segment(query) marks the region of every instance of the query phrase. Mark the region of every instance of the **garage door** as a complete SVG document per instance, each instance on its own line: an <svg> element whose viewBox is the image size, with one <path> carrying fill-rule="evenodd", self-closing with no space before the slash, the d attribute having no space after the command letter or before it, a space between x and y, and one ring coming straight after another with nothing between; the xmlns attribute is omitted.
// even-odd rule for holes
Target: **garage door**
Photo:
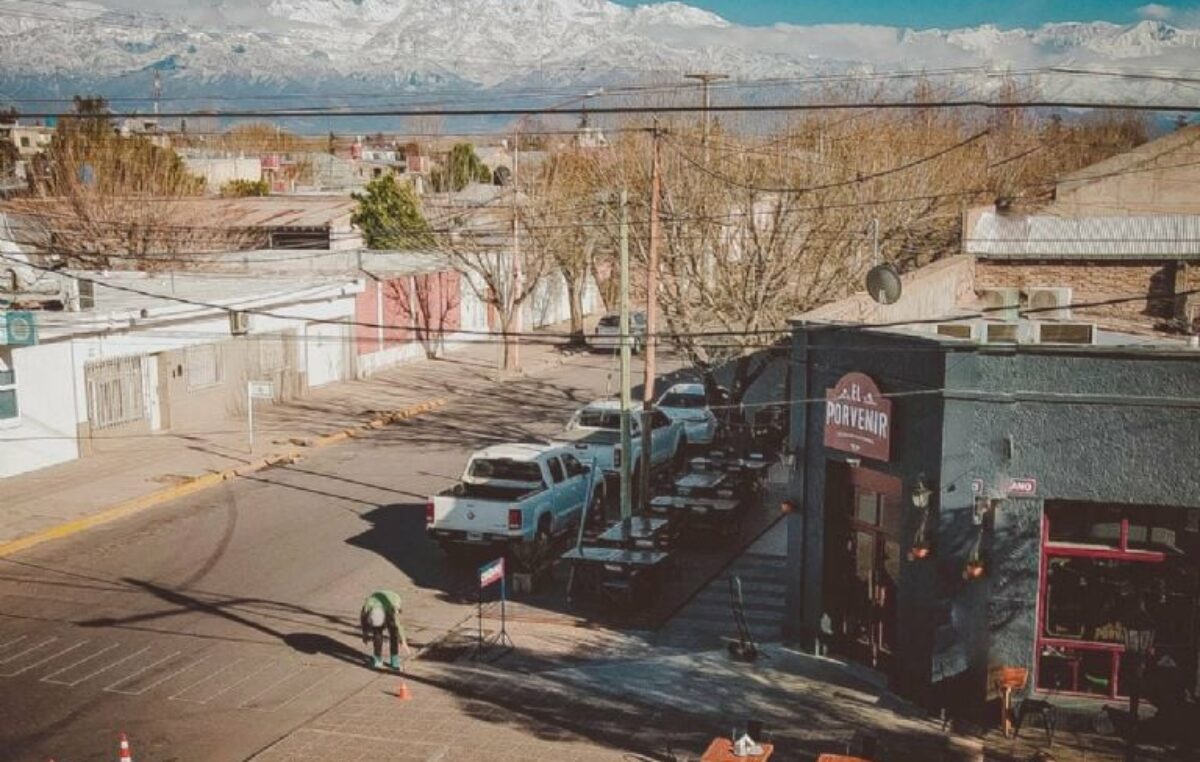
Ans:
<svg viewBox="0 0 1200 762"><path fill-rule="evenodd" d="M305 331L306 367L309 387L316 387L348 378L347 355L350 345L349 325L345 324L308 324Z"/></svg>

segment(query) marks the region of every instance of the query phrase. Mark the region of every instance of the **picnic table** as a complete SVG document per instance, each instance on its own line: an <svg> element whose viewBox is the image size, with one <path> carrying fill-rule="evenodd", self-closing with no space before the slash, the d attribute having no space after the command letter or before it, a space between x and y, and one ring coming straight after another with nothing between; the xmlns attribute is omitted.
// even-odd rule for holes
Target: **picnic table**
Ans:
<svg viewBox="0 0 1200 762"><path fill-rule="evenodd" d="M624 548L645 549L663 548L668 544L670 537L671 521L666 518L640 517L627 522L621 521L617 522L596 537L596 543L604 545L611 545Z"/></svg>
<svg viewBox="0 0 1200 762"><path fill-rule="evenodd" d="M761 743L762 754L751 756L735 756L733 742L728 738L720 737L713 740L701 758L701 762L767 762L773 753L773 744L767 743Z"/></svg>
<svg viewBox="0 0 1200 762"><path fill-rule="evenodd" d="M589 546L581 546L570 550L562 555L561 559L570 563L576 568L583 583L590 581L601 595L620 599L624 603L650 597L658 591L659 573L669 559L669 554L663 551Z"/></svg>

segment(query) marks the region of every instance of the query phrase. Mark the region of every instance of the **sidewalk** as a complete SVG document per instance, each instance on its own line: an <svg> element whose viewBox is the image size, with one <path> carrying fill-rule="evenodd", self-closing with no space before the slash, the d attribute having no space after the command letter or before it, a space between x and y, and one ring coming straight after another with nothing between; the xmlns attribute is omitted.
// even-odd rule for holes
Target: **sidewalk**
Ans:
<svg viewBox="0 0 1200 762"><path fill-rule="evenodd" d="M482 344L449 352L444 359L403 364L365 380L343 382L316 389L308 397L284 404L255 406L255 451L248 451L246 419L215 418L201 431L170 431L102 443L102 451L64 464L0 480L0 556L11 554L38 542L123 516L277 462L303 455L306 451L347 438L355 430L385 425L390 415L399 418L422 414L455 398L478 393L497 383L496 345ZM526 376L562 363L568 356L552 345L530 344L521 347L522 369Z"/></svg>
<svg viewBox="0 0 1200 762"><path fill-rule="evenodd" d="M385 674L334 708L310 721L253 758L259 762L313 762L317 760L538 761L698 760L710 741L753 718L761 721L776 745L776 760L812 760L821 752L846 752L871 735L887 760L982 760L979 741L945 734L919 710L864 678L863 673L833 660L809 656L777 643L764 645L761 658L751 665L731 660L717 632L692 627L713 605L705 590L658 632L612 630L581 620L516 616L508 625L516 650L490 663L460 659L450 664L421 658L410 664L405 677L412 699L398 699L401 678ZM785 526L778 522L707 588L727 596L727 575L751 567L769 576L760 560L778 554Z"/></svg>

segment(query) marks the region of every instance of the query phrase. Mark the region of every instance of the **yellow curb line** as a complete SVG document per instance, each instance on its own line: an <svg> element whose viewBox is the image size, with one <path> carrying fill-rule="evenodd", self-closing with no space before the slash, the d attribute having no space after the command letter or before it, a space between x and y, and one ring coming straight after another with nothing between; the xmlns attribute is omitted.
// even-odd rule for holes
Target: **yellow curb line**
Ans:
<svg viewBox="0 0 1200 762"><path fill-rule="evenodd" d="M50 541L60 539L143 511L169 501L189 495L233 478L247 475L276 465L290 463L301 457L303 450L295 450L273 454L247 464L195 477L181 484L165 488L121 502L98 513L76 519L0 544L0 559ZM384 415L383 421L404 420L444 406L449 400L439 398ZM345 429L313 440L313 447L334 444L351 438L362 431L372 427L373 421L363 426Z"/></svg>

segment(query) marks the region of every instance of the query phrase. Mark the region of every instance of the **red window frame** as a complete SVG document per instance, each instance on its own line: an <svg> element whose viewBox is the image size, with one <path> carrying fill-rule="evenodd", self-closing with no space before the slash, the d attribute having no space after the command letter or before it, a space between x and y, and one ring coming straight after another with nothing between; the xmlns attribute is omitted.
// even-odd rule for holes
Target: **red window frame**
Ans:
<svg viewBox="0 0 1200 762"><path fill-rule="evenodd" d="M1125 650L1123 644L1056 638L1046 635L1048 569L1050 557L1076 557L1146 563L1163 563L1167 558L1163 552L1129 549L1129 517L1124 515L1120 520L1118 547L1098 546L1070 543L1055 543L1050 540L1051 516L1047 506L1043 511L1039 589L1037 604L1037 634L1034 657L1035 690L1046 693L1053 692L1105 700L1121 699L1119 680L1121 659ZM1041 687L1041 663L1044 647L1078 651L1109 652L1111 661L1111 676L1108 696L1081 691L1046 688ZM1078 687L1078 674L1073 677L1073 684Z"/></svg>

